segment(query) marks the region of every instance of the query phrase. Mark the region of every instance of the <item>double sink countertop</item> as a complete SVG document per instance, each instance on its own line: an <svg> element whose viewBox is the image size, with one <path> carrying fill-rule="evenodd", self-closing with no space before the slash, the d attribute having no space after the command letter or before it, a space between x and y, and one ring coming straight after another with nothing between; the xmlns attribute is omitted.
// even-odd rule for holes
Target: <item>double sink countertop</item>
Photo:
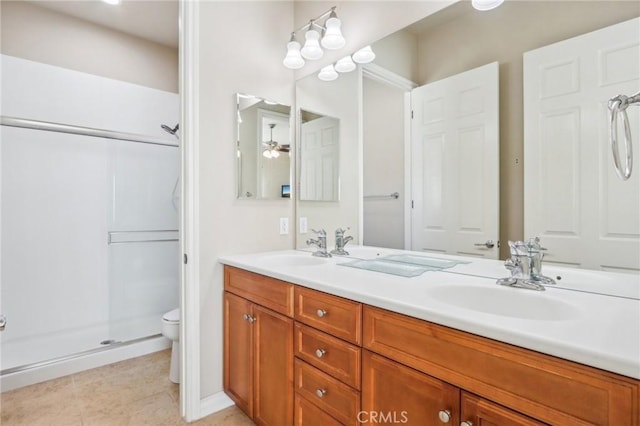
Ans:
<svg viewBox="0 0 640 426"><path fill-rule="evenodd" d="M543 265L542 273L557 280L558 285L546 287L546 292L496 285L496 279L510 275L501 261L359 246L347 247L350 257L317 258L312 256L310 251L290 250L227 256L220 258L221 263L388 310L518 346L634 378L640 379L640 275L580 270ZM411 278L339 265L362 259L382 258L395 254L406 254L437 259L468 261L441 271L429 271Z"/></svg>

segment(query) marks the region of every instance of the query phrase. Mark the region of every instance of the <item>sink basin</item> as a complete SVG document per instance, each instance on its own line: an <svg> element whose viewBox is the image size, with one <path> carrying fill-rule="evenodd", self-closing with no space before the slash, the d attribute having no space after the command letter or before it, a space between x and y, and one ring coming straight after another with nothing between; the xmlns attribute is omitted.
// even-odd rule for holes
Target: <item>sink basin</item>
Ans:
<svg viewBox="0 0 640 426"><path fill-rule="evenodd" d="M399 252L395 250L381 248L377 247L367 246L355 246L347 245L345 248L349 254L349 257L364 259L373 259L384 256L392 254Z"/></svg>
<svg viewBox="0 0 640 426"><path fill-rule="evenodd" d="M295 267L308 266L323 265L328 263L331 261L326 258L315 257L308 253L302 254L282 254L265 256L260 259L260 262L273 267Z"/></svg>
<svg viewBox="0 0 640 426"><path fill-rule="evenodd" d="M438 301L465 309L496 315L521 319L554 321L569 320L580 316L580 312L576 307L561 300L553 299L545 292L536 292L524 289L501 287L450 286L446 287L442 286L430 289L429 294Z"/></svg>

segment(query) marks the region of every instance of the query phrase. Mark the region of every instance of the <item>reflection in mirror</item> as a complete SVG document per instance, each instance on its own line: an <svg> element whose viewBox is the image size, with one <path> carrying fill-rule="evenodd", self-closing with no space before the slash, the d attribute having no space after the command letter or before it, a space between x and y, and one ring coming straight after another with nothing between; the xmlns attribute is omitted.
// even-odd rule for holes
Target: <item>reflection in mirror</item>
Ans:
<svg viewBox="0 0 640 426"><path fill-rule="evenodd" d="M330 82L322 81L314 74L296 81L296 103L299 108L297 120L300 124L297 129L297 136L302 145L297 158L297 180L301 197L297 200L296 211L298 218L305 218L308 225L306 229L326 230L329 249L333 249L335 230L339 228L350 229L348 233L355 241L359 241L360 216L359 211L361 203L359 184L361 171L358 155L361 138L358 130L359 86L359 75L355 72L340 74L338 79ZM296 238L297 246L301 248L306 247L306 240L311 236L306 233L299 233L300 227L295 227L299 230Z"/></svg>
<svg viewBox="0 0 640 426"><path fill-rule="evenodd" d="M525 215L536 210L525 210L526 203L534 203L536 207L549 206L549 214L556 212L548 197L530 201L525 186L524 164L529 160L525 157L525 135L523 109L523 55L527 52L638 17L640 13L640 5L636 2L614 1L555 1L551 2L520 1L504 3L499 9L486 13L474 11L468 2L459 2L371 45L377 56L375 64L421 86L439 81L495 61L499 63L500 108L499 113L499 148L500 194L499 217L500 259L509 257L507 240L524 240L536 235L525 235ZM375 133L375 127L359 116L363 126L364 152L358 152L356 157L341 157L341 163L354 164L362 157L364 173L378 174L385 159L379 150L367 153L368 135ZM544 235L539 235L547 249L545 261L585 268L610 269L610 265L586 266L575 249L572 253L577 257L570 262L563 262L554 257L559 247ZM369 218L360 216L364 224L364 242L402 248L397 230L392 232L394 238L387 243L371 241L366 230L393 226L389 220L374 221L375 210ZM584 215L576 210L574 216L562 215L563 235L557 234L557 242L575 239L575 235L565 234L568 228L574 233L592 232L582 226ZM395 184L375 191L364 186L363 195L383 195L397 191L404 199L404 219L410 223L405 228L411 228L411 193L398 190L399 180ZM569 183L578 181L565 174L559 186L547 181L547 189L554 190L553 199L562 201L567 206L578 206L570 195L562 193ZM600 197L601 189L596 182L588 194L598 195L598 206L591 211L608 211L611 219L621 217L615 203L608 204ZM570 150L562 155L555 155L544 166L557 165L561 167L568 161L578 170L584 160ZM404 148L401 136L387 142L386 149L396 168L400 161L397 155ZM365 77L363 91L365 115L367 110L367 97L376 89L383 98L384 87L374 87L373 81ZM637 61L633 67L609 69L608 78L617 78L635 69L634 83L638 88ZM391 126L390 120L406 120L399 98L393 101L401 111L389 111L386 126ZM383 199L364 199L364 206L391 206L395 201ZM622 196L627 193L636 194L638 182L632 182L615 193ZM405 155L404 168L405 184L411 174L406 165L411 161L407 150ZM632 223L634 247L639 246L637 221ZM561 76L581 76L584 68L577 67L571 72L563 72ZM606 173L611 174L609 157L606 162L594 168L586 167L584 171L606 167ZM546 79L552 90L561 82L558 78ZM601 144L601 156L608 155L606 139ZM545 31L541 32L532 22L544 22ZM577 134L593 132L583 127ZM375 157L376 165L370 166L370 157ZM621 228L621 223L613 221L616 230ZM548 228L542 231L553 233L554 229ZM620 258L631 257L618 252ZM590 228L597 233L599 225ZM626 270L637 272L637 266ZM606 121L596 125L606 127ZM404 248L412 247L405 241ZM603 110L606 114L606 101Z"/></svg>
<svg viewBox="0 0 640 426"><path fill-rule="evenodd" d="M291 169L290 150L291 146L290 107L273 102L251 95L237 94L237 198L268 199L289 198Z"/></svg>
<svg viewBox="0 0 640 426"><path fill-rule="evenodd" d="M300 110L300 193L300 200L307 201L339 201L339 119L314 113L304 110Z"/></svg>

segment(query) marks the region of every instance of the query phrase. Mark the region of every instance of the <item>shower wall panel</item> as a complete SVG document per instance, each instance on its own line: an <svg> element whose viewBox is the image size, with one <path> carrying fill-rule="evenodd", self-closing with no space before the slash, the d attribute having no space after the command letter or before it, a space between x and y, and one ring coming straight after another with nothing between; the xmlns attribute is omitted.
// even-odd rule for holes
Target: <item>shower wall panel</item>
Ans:
<svg viewBox="0 0 640 426"><path fill-rule="evenodd" d="M2 126L0 148L1 170L1 225L0 312L8 317L7 327L0 335L2 348L0 370L67 355L100 346L101 340L123 341L159 333L161 314L178 306L179 260L178 248L179 152L177 148L53 132ZM171 93L2 55L2 115L7 116L146 135L176 143L178 139L161 131L160 124L176 125L179 114L178 95Z"/></svg>

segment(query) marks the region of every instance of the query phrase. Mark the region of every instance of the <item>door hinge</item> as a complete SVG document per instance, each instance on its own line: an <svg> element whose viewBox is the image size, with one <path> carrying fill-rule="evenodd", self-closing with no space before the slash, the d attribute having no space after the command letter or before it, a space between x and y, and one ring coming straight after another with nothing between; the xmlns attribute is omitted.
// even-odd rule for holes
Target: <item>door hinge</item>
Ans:
<svg viewBox="0 0 640 426"><path fill-rule="evenodd" d="M413 210L414 206L414 202L415 201L411 200L411 207Z"/></svg>
<svg viewBox="0 0 640 426"><path fill-rule="evenodd" d="M412 109L411 114L411 119L415 118L414 117L414 112Z"/></svg>
<svg viewBox="0 0 640 426"><path fill-rule="evenodd" d="M184 260L184 261L185 266L188 262L188 258L186 252L183 256Z"/></svg>

